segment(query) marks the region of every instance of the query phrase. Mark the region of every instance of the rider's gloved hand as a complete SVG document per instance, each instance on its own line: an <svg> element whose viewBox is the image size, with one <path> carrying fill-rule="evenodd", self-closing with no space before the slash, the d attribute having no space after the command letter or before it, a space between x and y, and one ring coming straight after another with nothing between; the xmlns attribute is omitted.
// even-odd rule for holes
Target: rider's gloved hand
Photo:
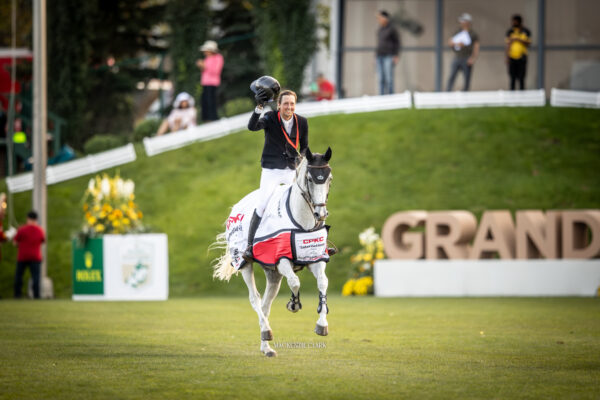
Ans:
<svg viewBox="0 0 600 400"><path fill-rule="evenodd" d="M259 88L256 93L255 98L257 105L261 107L265 105L269 100L269 96L266 90L262 88Z"/></svg>

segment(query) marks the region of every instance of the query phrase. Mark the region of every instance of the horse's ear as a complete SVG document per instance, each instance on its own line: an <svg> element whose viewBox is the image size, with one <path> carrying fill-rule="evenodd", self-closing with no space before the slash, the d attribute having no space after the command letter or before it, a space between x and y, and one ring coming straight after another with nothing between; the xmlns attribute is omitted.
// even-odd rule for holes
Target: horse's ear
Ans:
<svg viewBox="0 0 600 400"><path fill-rule="evenodd" d="M330 161L332 155L332 151L330 147L329 146L325 154L324 153L324 157L325 161L329 162L329 159Z"/></svg>
<svg viewBox="0 0 600 400"><path fill-rule="evenodd" d="M308 162L310 163L312 162L314 158L312 153L308 147L307 147L306 151L306 155L305 153Z"/></svg>

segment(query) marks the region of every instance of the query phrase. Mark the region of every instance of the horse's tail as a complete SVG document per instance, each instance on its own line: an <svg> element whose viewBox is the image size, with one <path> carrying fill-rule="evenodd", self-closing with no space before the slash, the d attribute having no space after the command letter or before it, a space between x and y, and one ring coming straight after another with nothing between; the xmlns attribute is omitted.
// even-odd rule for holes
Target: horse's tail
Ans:
<svg viewBox="0 0 600 400"><path fill-rule="evenodd" d="M219 257L213 261L213 278L216 278L220 280L229 281L232 275L237 272L233 267L231 263L232 261L229 250L228 243L226 239L226 232L222 232L216 236L216 241L209 246L209 250L218 249L224 250L223 254Z"/></svg>

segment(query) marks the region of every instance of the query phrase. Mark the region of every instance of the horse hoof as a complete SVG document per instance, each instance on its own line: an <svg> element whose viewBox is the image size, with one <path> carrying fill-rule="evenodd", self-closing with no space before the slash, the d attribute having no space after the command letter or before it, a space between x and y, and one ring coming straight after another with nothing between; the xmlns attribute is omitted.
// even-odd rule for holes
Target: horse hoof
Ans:
<svg viewBox="0 0 600 400"><path fill-rule="evenodd" d="M276 351L272 350L270 350L265 353L266 358L267 357L276 357L277 355Z"/></svg>
<svg viewBox="0 0 600 400"><path fill-rule="evenodd" d="M317 335L323 336L327 336L328 334L328 326L322 326L318 324L316 324L315 330L314 330Z"/></svg>
<svg viewBox="0 0 600 400"><path fill-rule="evenodd" d="M295 313L302 309L302 307L301 303L294 303L294 302L290 300L287 304L287 309L292 312Z"/></svg>
<svg viewBox="0 0 600 400"><path fill-rule="evenodd" d="M265 331L261 332L261 340L265 341L269 341L273 340L273 334L272 330L267 330L269 331Z"/></svg>

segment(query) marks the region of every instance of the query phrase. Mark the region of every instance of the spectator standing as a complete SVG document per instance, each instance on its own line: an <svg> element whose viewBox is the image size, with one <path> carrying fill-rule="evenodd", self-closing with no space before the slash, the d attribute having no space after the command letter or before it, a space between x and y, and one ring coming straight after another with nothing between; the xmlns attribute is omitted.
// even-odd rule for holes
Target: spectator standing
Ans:
<svg viewBox="0 0 600 400"><path fill-rule="evenodd" d="M324 100L332 100L334 96L335 88L334 84L325 78L323 74L319 72L318 78L317 76L316 84L311 93L315 100L319 101Z"/></svg>
<svg viewBox="0 0 600 400"><path fill-rule="evenodd" d="M217 110L217 90L221 82L221 74L224 64L224 59L222 55L218 53L218 47L216 41L208 40L199 48L204 54L204 59L197 60L196 65L202 70L201 83L203 89L201 101L202 121L213 121L218 119Z"/></svg>
<svg viewBox="0 0 600 400"><path fill-rule="evenodd" d="M379 26L377 33L376 64L380 95L389 94L394 94L394 66L398 63L400 48L400 37L396 29L391 23L389 13L384 10L380 10L377 15L377 19Z"/></svg>
<svg viewBox="0 0 600 400"><path fill-rule="evenodd" d="M21 294L24 270L28 267L33 281L33 288L34 298L40 298L40 268L42 259L41 250L41 246L45 241L45 234L43 230L37 223L38 214L34 211L30 211L27 215L27 223L18 229L16 234L13 239L14 244L18 246L17 261L14 285L14 298L21 298Z"/></svg>
<svg viewBox="0 0 600 400"><path fill-rule="evenodd" d="M452 91L455 79L459 71L462 71L464 79L464 91L468 91L470 86L470 82L473 66L478 57L480 45L478 35L471 29L472 19L471 14L465 13L458 18L460 25L460 29L449 39L449 43L454 53L454 59L451 66L451 70L447 86L447 91Z"/></svg>
<svg viewBox="0 0 600 400"><path fill-rule="evenodd" d="M526 73L528 46L531 44L531 32L522 25L522 18L519 14L512 17L512 27L507 31L506 38L506 62L508 66L508 71L510 79L510 90L515 90L516 82L519 81L520 90L524 90L525 84L524 82Z"/></svg>
<svg viewBox="0 0 600 400"><path fill-rule="evenodd" d="M186 92L180 92L177 96L173 104L173 109L165 120L161 124L156 135L158 136L162 135L169 131L174 132L188 128L196 125L197 114L193 97Z"/></svg>

